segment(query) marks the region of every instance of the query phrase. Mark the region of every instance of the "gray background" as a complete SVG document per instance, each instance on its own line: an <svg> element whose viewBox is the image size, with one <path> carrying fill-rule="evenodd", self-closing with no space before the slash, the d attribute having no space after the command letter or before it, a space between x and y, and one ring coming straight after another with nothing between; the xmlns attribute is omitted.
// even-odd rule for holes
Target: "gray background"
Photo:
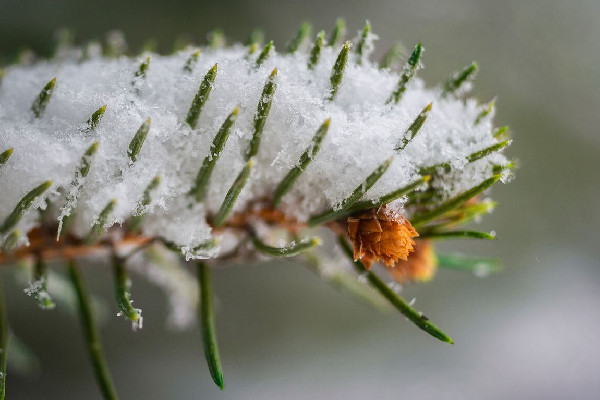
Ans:
<svg viewBox="0 0 600 400"><path fill-rule="evenodd" d="M417 297L417 306L455 338L456 346L445 345L428 337L395 313L381 314L333 290L296 263L239 266L214 272L219 304L218 327L226 385L223 394L212 384L203 358L199 332L169 333L164 329L165 302L159 291L134 276L134 297L146 316L144 331L133 334L124 320L113 318L101 331L116 384L123 399L302 399L309 398L506 399L593 399L600 394L599 295L598 199L600 194L598 111L600 100L599 1L481 1L469 0L401 2L397 1L242 1L210 2L181 0L161 1L0 0L0 53L6 56L25 46L44 54L50 53L53 32L60 26L75 29L79 41L102 37L108 29L123 29L133 50L139 48L145 39L153 36L166 51L181 32L201 41L213 27L223 28L231 40L244 41L252 27L260 26L281 49L303 20L310 20L317 29L330 29L337 16L345 17L352 37L368 17L379 37L378 56L396 39L409 46L421 40L427 48L422 75L431 85L475 58L482 67L473 93L484 101L498 95L497 125L510 124L515 140L508 153L518 156L521 167L514 183L496 186L494 196L501 204L480 228L497 230L499 240L493 243L446 242L442 248L503 257L506 267L502 273L482 280L466 272L442 270L432 283L405 288L406 298ZM43 312L15 286L7 288L11 327L40 355L43 371L38 377L23 377L9 371L8 399L100 399L82 343L79 324L64 311ZM112 305L109 269L105 266L84 271L94 291Z"/></svg>

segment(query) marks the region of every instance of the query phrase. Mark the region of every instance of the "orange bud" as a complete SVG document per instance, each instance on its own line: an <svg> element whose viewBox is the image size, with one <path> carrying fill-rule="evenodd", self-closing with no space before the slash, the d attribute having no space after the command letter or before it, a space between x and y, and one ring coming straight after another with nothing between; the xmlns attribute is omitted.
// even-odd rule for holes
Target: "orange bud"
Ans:
<svg viewBox="0 0 600 400"><path fill-rule="evenodd" d="M437 268L437 260L431 242L428 240L418 240L415 246L415 250L406 261L399 262L394 268L389 268L388 271L396 282L403 283L409 281L429 281L435 273Z"/></svg>
<svg viewBox="0 0 600 400"><path fill-rule="evenodd" d="M392 267L401 260L406 260L410 252L414 251L415 242L412 238L419 235L407 219L390 215L384 206L378 209L372 209L364 213L348 218L348 234L353 243L354 251L354 261L360 259L368 270L373 263L382 260L387 267Z"/></svg>

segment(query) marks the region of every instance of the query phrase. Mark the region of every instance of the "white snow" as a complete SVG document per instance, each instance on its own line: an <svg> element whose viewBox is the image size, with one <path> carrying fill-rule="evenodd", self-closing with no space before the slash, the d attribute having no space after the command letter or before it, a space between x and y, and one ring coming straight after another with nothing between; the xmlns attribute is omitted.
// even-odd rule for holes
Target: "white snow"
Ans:
<svg viewBox="0 0 600 400"><path fill-rule="evenodd" d="M85 236L102 210L112 198L118 202L107 223L122 223L137 210L145 188L158 173L162 178L162 184L151 193L152 201L143 225L144 234L161 236L180 245L192 248L210 238L212 230L205 218L218 210L230 186L244 165L243 155L252 136L252 120L265 81L274 67L278 70L277 89L263 135L254 170L235 207L239 212L252 200L271 197L276 186L298 161L317 129L327 118L331 118L331 125L320 152L284 198L281 207L287 213L301 220L338 204L382 162L394 154L394 146L414 119L428 102L434 102L428 119L418 135L394 161L384 176L365 196L372 200L416 179L418 168L449 161L456 171L439 184L450 194L469 188L490 176L492 164L507 164L506 158L499 153L470 164L465 163L464 156L496 143L490 116L474 127L474 121L481 108L474 99L441 98L439 88L428 88L418 76L412 81L399 104L385 104L399 77L397 73L380 69L366 59L358 66L354 53L350 58L339 90L333 103L327 100L330 88L330 73L340 48L323 47L319 64L312 71L307 68L308 53L300 52L291 55L272 52L269 58L258 68L246 57L247 49L239 44L218 50L202 49L192 74L184 73L183 66L193 49L166 56L145 53L144 57L111 59L94 57L82 62L74 60L47 61L28 66L8 66L0 91L0 152L12 146L15 152L0 174L0 222L8 215L25 193L46 180L54 181L53 188L45 193L54 206L51 211L58 218L67 192L77 192L76 216L70 227L76 235ZM236 105L241 106L237 121L210 180L206 201L197 205L188 194L216 131ZM219 71L213 88L194 131L185 122L188 109L205 74L217 62ZM57 84L43 117L34 119L30 110L31 104L46 83L56 76ZM149 116L152 120L149 134L134 164L130 165L127 153L129 143L140 126ZM78 191L70 186L85 151L96 140L100 148L92 158L91 169ZM17 227L25 233L38 224L37 208L45 207L43 199L39 197ZM81 128L92 113L106 103L107 110L94 132L84 133ZM149 54L151 63L145 79L137 79L139 94L132 84L135 70ZM402 210L402 201L395 205Z"/></svg>

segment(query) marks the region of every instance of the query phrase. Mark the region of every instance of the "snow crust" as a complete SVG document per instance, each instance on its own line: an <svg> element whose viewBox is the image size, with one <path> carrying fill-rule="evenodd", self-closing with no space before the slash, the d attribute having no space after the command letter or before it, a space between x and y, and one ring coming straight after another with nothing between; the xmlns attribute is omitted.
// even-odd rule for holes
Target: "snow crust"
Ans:
<svg viewBox="0 0 600 400"><path fill-rule="evenodd" d="M50 218L58 218L84 153L95 140L99 142L98 152L92 157L89 175L81 183L71 229L76 235L85 236L111 198L118 201L106 224L124 223L138 209L144 190L156 175L162 176L162 183L151 194L152 200L142 228L145 234L161 236L182 246L193 247L211 238L211 229L205 218L218 210L230 186L244 165L244 156L253 132L252 121L265 81L273 69L277 68L277 89L263 135L254 170L233 211L243 210L252 200L272 197L274 189L291 168L295 166L322 122L331 117L330 128L319 153L282 201L281 209L301 220L340 203L381 163L394 154L394 146L427 103L433 102L433 108L419 134L394 160L386 174L365 196L373 200L418 178L418 168L451 161L455 172L439 183L448 196L471 187L490 176L493 165L508 163L500 152L467 165L463 157L495 143L491 116L473 125L481 107L475 99L442 98L440 88L427 88L419 77L412 80L399 104L385 104L400 78L396 72L380 69L365 58L359 66L354 53L349 59L341 85L334 101L327 101L330 90L330 73L340 48L324 47L318 64L312 71L307 68L308 53L282 54L273 52L263 65L256 67L254 57L248 59L246 47L236 45L218 50L202 49L192 73L184 73L183 66L193 50L188 50L167 56L148 54L135 58L110 59L97 57L82 62L69 60L41 62L30 66L8 67L0 91L0 151L13 146L14 152L8 163L0 168L0 222L5 219L25 193L46 180L53 180L53 185L43 198L38 198L17 227L25 233L40 222L36 208L46 208L45 197L52 204ZM205 203L195 203L189 193L215 134L227 116L236 106L240 107L237 121L211 178ZM216 63L219 69L210 97L203 109L196 129L191 129L184 120L204 74ZM56 76L57 84L43 117L34 119L30 109L33 100L48 81ZM136 162L131 166L127 153L129 143L140 126L149 116L152 120L150 130ZM94 132L84 133L85 121L104 103L108 108ZM132 84L135 72L147 55L151 57L146 79L139 78Z"/></svg>

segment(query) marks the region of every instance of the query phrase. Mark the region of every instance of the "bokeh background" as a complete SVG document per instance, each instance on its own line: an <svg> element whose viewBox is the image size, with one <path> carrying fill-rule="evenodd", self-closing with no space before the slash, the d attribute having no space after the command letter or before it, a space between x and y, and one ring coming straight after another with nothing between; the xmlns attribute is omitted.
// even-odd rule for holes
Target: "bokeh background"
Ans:
<svg viewBox="0 0 600 400"><path fill-rule="evenodd" d="M101 38L111 29L123 30L134 52L150 37L157 40L160 51L167 51L182 33L201 43L212 28L224 29L230 41L244 41L252 28L261 27L280 49L306 19L318 30L331 28L337 17L345 17L352 37L368 18L379 35L377 58L397 39L409 47L422 40L427 50L421 75L432 85L475 58L482 67L473 93L484 102L497 95L497 125L510 124L515 141L508 151L521 161L515 182L495 187L494 196L501 204L480 228L496 230L499 239L492 243L446 242L443 247L504 258L505 271L481 280L467 272L442 270L432 283L403 288L406 298L416 297L416 305L456 340L454 347L437 342L394 313L382 314L331 289L298 263L243 265L214 271L218 303L218 331L227 389L221 393L211 381L204 359L198 330L172 334L164 326L166 303L160 290L134 277L134 299L144 308L145 330L133 334L125 321L112 317L102 330L106 351L122 399L362 399L367 398L390 399L595 399L600 397L600 348L598 341L600 326L600 234L599 122L600 90L600 1L537 0L363 1L286 0L226 1L177 0L161 1L0 0L0 53L6 58L27 47L42 55L51 53L55 29L66 26L75 32L78 43ZM43 312L13 284L7 288L10 323L17 334L38 354L43 371L27 378L9 370L8 399L100 399L83 346L79 323L63 310ZM106 267L85 270L90 287L112 307L111 277Z"/></svg>

